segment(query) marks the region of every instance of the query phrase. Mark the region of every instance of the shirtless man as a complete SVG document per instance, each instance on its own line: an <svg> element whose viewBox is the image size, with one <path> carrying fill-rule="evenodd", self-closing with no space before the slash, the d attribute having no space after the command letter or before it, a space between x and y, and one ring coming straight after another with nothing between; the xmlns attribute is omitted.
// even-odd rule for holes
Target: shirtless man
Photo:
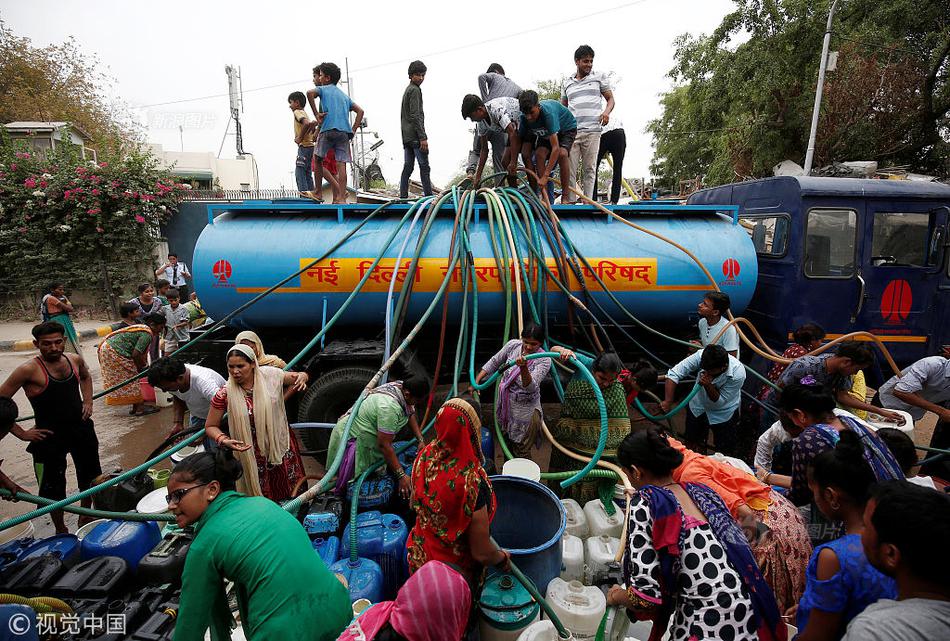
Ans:
<svg viewBox="0 0 950 641"><path fill-rule="evenodd" d="M66 455L71 455L75 466L79 490L88 489L95 478L101 474L97 439L91 417L93 406L92 378L83 358L78 355L64 353L64 327L60 324L52 321L33 326L34 344L41 354L17 367L0 388L0 397L11 397L22 388L34 410L36 427L26 430L15 424L10 431L14 436L30 443L26 450L33 456L40 496L54 500L60 500L66 497ZM63 510L50 513L57 533L67 533ZM82 507L91 507L91 497L82 501ZM92 518L80 517L80 526Z"/></svg>

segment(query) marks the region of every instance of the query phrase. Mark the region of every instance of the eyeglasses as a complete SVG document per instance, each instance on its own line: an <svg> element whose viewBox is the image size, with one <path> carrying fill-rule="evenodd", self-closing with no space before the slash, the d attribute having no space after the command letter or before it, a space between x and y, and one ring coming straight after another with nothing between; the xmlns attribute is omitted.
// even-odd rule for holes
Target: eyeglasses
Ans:
<svg viewBox="0 0 950 641"><path fill-rule="evenodd" d="M181 488L170 493L165 497L167 504L178 503L183 499L186 494L192 490L208 484L209 483L202 483L186 488Z"/></svg>

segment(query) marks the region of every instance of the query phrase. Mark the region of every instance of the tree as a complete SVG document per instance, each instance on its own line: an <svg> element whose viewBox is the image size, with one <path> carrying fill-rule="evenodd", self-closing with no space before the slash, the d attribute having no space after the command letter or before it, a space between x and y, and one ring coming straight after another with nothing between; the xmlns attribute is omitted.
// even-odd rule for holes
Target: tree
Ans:
<svg viewBox="0 0 950 641"><path fill-rule="evenodd" d="M675 65L669 74L676 86L661 97L662 115L647 125L656 145L651 170L665 187L674 188L679 180L701 177L711 185L770 175L773 165L787 158L802 162L806 150L822 38L830 0L736 0L736 10L726 16L712 35L682 36L675 41ZM918 170L946 175L950 170L950 0L933 0L927 3L899 0L889 3L848 3L840 7L835 17L832 49L839 50L837 70L827 74L815 156L815 166L843 160L876 160L883 165L907 164Z"/></svg>
<svg viewBox="0 0 950 641"><path fill-rule="evenodd" d="M544 80L538 81L536 89L535 89L539 96L539 100L544 100L549 99L556 100L560 100L562 81L556 77L555 79Z"/></svg>
<svg viewBox="0 0 950 641"><path fill-rule="evenodd" d="M88 133L100 150L110 146L119 146L133 141L138 133L129 110L125 105L110 99L102 88L115 82L100 70L98 60L84 53L72 37L61 44L38 48L33 46L28 38L17 37L0 19L0 123L15 121L67 121Z"/></svg>

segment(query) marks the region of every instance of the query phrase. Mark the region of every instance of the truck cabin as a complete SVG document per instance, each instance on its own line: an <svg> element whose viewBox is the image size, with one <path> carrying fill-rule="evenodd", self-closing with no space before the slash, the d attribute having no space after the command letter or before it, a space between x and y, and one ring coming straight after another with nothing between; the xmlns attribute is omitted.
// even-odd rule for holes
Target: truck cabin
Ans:
<svg viewBox="0 0 950 641"><path fill-rule="evenodd" d="M941 346L950 343L950 268L947 225L950 212L950 186L933 182L781 176L700 190L689 198L688 204L738 205L740 222L752 238L757 256L759 279L746 314L774 349L780 351L790 344L792 330L812 321L826 329L828 341L854 331L867 331L881 338L901 368L920 358L940 353ZM891 373L881 370L882 359L875 371L867 372L870 384L879 383Z"/></svg>

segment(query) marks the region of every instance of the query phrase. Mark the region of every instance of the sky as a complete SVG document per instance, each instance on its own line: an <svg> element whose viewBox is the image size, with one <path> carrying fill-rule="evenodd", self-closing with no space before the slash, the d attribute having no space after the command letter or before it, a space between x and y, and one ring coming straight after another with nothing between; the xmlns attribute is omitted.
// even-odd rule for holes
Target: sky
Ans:
<svg viewBox="0 0 950 641"><path fill-rule="evenodd" d="M421 58L429 69L422 87L434 185L441 186L460 171L472 141L472 123L461 119L460 106L465 93L478 93L476 79L493 61L502 64L509 76L524 88L574 73L573 51L582 43L595 49L594 70L614 73L616 106L613 115L623 121L628 143L623 174L628 177L650 176L651 138L643 131L649 120L660 115L659 96L673 85L667 74L673 65L674 39L682 33L711 33L734 5L730 0L646 0L595 2L494 3L408 2L316 3L273 1L187 2L170 0L160 3L90 0L80 3L46 0L0 0L0 16L17 35L31 38L35 46L58 43L72 35L85 52L96 55L115 83L109 90L133 108L136 117L146 128L147 140L172 150L218 153L229 117L225 65L241 67L245 109L241 115L244 149L258 160L261 188L292 188L296 149L287 97L291 91L311 88L311 67L326 60L349 67L351 97L364 109L369 127L381 137L380 164L387 182L397 184L403 161L398 112L410 61ZM233 158L236 149L231 135L224 142L221 158Z"/></svg>

